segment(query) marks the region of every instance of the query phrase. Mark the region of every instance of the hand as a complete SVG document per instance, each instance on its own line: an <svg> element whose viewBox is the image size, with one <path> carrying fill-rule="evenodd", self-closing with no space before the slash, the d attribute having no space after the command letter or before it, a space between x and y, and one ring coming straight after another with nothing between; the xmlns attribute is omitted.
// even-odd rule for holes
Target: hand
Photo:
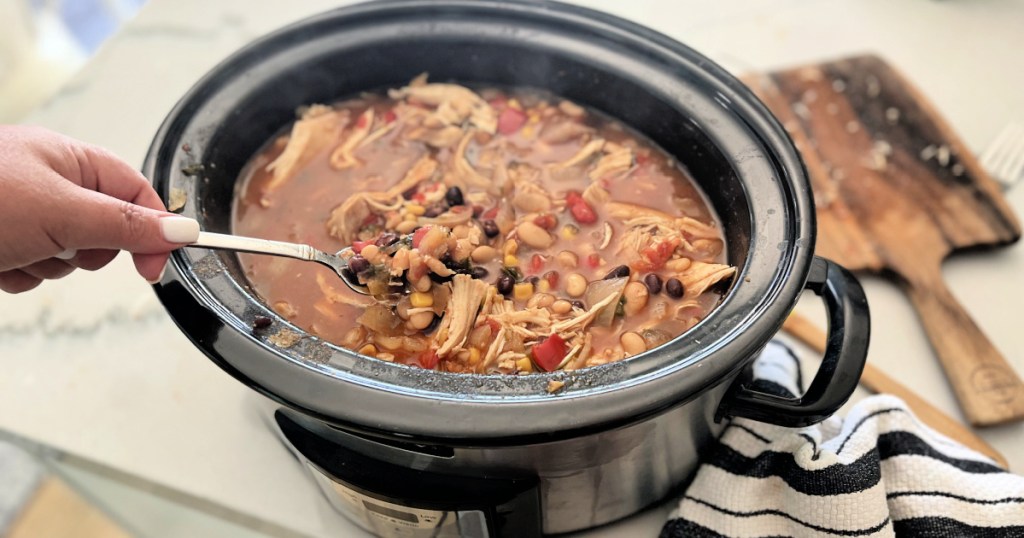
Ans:
<svg viewBox="0 0 1024 538"><path fill-rule="evenodd" d="M160 198L140 172L107 151L40 128L17 126L0 126L0 289L12 293L27 291L39 285L42 280L62 278L77 268L95 270L107 265L121 249L131 252L137 272L150 282L158 281L171 251L195 239L199 230L198 222L167 212Z"/></svg>

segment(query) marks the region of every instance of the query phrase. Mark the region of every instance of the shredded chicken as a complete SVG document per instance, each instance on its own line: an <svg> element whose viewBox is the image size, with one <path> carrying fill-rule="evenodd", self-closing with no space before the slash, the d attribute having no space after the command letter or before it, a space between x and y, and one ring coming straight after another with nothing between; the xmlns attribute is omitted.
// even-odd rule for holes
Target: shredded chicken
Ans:
<svg viewBox="0 0 1024 538"><path fill-rule="evenodd" d="M623 146L619 146L609 151L606 143L604 155L598 161L594 167L589 171L588 176L593 181L609 178L615 178L627 174L633 166L634 162L633 157L633 152L630 148Z"/></svg>
<svg viewBox="0 0 1024 538"><path fill-rule="evenodd" d="M437 350L438 356L442 358L463 345L470 330L474 325L478 310L486 295L489 284L462 274L454 276L452 283L452 294L441 325L438 330L446 330L447 337Z"/></svg>
<svg viewBox="0 0 1024 538"><path fill-rule="evenodd" d="M293 127L285 150L272 162L266 168L273 174L272 178L267 184L267 190L274 190L293 177L296 171L307 164L313 157L334 143L341 133L347 114L337 111L330 107L321 105L313 105L306 110L302 117Z"/></svg>
<svg viewBox="0 0 1024 538"><path fill-rule="evenodd" d="M460 125L468 119L470 125L490 134L496 133L497 123L497 115L491 106L477 94L465 87L453 84L430 83L417 86L409 86L396 90L389 91L389 96L393 99L407 99L413 102L436 107L435 117L447 125Z"/></svg>
<svg viewBox="0 0 1024 538"><path fill-rule="evenodd" d="M693 261L687 270L679 274L678 277L683 284L687 297L696 297L702 294L711 286L730 277L735 274L736 268L728 265Z"/></svg>
<svg viewBox="0 0 1024 538"><path fill-rule="evenodd" d="M373 126L374 118L374 112L372 108L367 108L359 118L354 128L345 141L331 153L329 160L331 166L338 170L348 168L359 164L359 162L352 153L368 135Z"/></svg>
<svg viewBox="0 0 1024 538"><path fill-rule="evenodd" d="M606 142L602 139L595 139L587 144L572 157L565 161L551 165L552 169L559 170L569 168L582 163L600 151Z"/></svg>

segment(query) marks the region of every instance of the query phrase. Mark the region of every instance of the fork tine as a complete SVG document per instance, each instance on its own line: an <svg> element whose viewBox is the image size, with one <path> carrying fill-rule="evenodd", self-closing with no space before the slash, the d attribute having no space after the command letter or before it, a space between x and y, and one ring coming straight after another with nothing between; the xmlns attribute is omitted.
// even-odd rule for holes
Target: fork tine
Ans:
<svg viewBox="0 0 1024 538"><path fill-rule="evenodd" d="M1004 172L1003 180L1009 184L1013 184L1019 180L1024 169L1024 126L1018 130L1018 135L1017 142L1012 153L1012 157L1008 162L1007 168Z"/></svg>
<svg viewBox="0 0 1024 538"><path fill-rule="evenodd" d="M1020 179L1021 174L1024 173L1024 125L1016 123L1010 123L998 134L996 138L983 154L980 160L984 169L1006 188L1008 188Z"/></svg>

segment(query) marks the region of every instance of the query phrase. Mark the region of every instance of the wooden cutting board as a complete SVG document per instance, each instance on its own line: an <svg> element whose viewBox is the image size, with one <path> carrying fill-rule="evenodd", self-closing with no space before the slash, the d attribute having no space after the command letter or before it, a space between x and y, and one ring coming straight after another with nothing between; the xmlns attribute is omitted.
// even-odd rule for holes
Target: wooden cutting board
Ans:
<svg viewBox="0 0 1024 538"><path fill-rule="evenodd" d="M803 156L815 193L818 221L817 253L852 269L894 276L908 294L968 420L975 425L989 425L1024 419L1024 383L944 285L940 267L943 259L956 250L1007 245L1020 238L1020 226L997 186L931 104L895 69L876 56L860 56L744 78L784 125ZM884 321L885 313L874 312L874 322Z"/></svg>

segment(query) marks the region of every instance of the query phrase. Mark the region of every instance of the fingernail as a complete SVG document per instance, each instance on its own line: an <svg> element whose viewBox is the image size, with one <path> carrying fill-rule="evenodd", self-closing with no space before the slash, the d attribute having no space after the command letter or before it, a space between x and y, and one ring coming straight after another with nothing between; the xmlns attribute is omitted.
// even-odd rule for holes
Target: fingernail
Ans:
<svg viewBox="0 0 1024 538"><path fill-rule="evenodd" d="M190 218L178 216L160 218L160 226L163 238L167 241L173 243L190 243L194 242L198 239L200 230L199 223L195 220Z"/></svg>
<svg viewBox="0 0 1024 538"><path fill-rule="evenodd" d="M166 263L162 268L160 273L158 277L154 280L147 280L148 284L155 285L161 282L165 274L166 270Z"/></svg>
<svg viewBox="0 0 1024 538"><path fill-rule="evenodd" d="M67 249L55 255L56 258L63 260L68 260L72 258L77 254L77 250L73 249Z"/></svg>

